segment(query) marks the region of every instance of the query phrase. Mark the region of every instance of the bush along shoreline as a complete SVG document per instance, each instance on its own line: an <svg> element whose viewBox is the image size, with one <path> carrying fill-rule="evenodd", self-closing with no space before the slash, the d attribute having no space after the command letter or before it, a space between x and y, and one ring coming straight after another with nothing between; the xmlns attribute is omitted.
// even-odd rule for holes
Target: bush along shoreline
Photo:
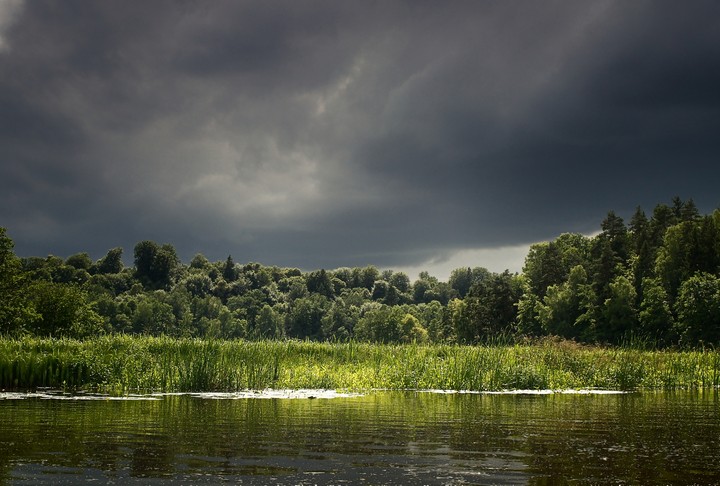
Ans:
<svg viewBox="0 0 720 486"><path fill-rule="evenodd" d="M307 272L256 263L237 264L232 257L214 263L199 253L187 264L182 263L173 245L141 240L133 250L133 266L124 266L121 248L114 248L96 262L85 252L64 257L17 257L5 229L0 227L0 336L15 337L26 335L84 338L110 334L123 334L215 339L345 341L391 343L479 344L496 341L499 336L558 337L584 343L616 346L638 337L658 348L720 346L720 210L702 216L692 202L674 198L672 205L658 204L649 217L639 207L628 224L611 210L600 225L601 231L595 237L566 233L551 241L530 245L521 274L493 273L482 267L454 269L446 282L422 271L413 283L405 273L368 266Z"/></svg>
<svg viewBox="0 0 720 486"><path fill-rule="evenodd" d="M531 245L521 273L493 273L482 267L454 269L446 282L422 271L412 283L407 274L369 266L310 271L251 263L237 264L231 256L213 263L200 253L184 265L172 245L141 240L133 249L133 266L124 265L122 248L113 248L97 261L84 252L68 256L18 257L5 228L0 228L0 387L6 389L61 388L127 393L131 391L231 391L262 388L403 389L476 390L598 388L622 390L718 386L718 352L720 348L720 209L702 216L693 202L674 198L671 205L658 204L648 216L639 206L628 223L610 210L595 237L566 233L551 241Z"/></svg>
<svg viewBox="0 0 720 486"><path fill-rule="evenodd" d="M0 340L0 387L4 390L31 390L44 387L115 394L142 392L188 392L307 388L364 391L375 389L408 390L431 389L465 391L596 389L621 390L668 390L684 388L720 387L720 352L711 349L676 351L585 346L567 341L544 339L531 344L466 346L462 345L377 344L352 342L326 343L292 340L280 341L214 340L142 336L112 335L83 340L29 337Z"/></svg>

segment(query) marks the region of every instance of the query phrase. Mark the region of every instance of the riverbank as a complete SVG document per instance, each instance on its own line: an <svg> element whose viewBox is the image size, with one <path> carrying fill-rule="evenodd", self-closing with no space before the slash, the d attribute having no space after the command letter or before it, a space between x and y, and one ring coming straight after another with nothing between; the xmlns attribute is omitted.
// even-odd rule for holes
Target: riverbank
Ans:
<svg viewBox="0 0 720 486"><path fill-rule="evenodd" d="M356 391L374 389L421 389L486 391L516 389L606 389L619 390L718 387L720 383L720 352L712 350L684 351L645 351L630 349L580 346L573 343L548 341L527 345L499 346L411 345L389 345L362 343L325 343L290 341L228 341L118 335L83 340L26 338L18 339L0 339L0 389L11 390L45 387L92 390L108 393L128 393L138 391L159 391L166 392L259 390L267 388L286 389L335 389Z"/></svg>

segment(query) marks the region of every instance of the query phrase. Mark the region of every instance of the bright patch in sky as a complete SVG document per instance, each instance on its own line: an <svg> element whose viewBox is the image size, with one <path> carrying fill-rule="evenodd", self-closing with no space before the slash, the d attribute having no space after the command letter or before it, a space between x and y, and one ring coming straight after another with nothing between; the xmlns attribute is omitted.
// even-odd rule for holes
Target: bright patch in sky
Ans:
<svg viewBox="0 0 720 486"><path fill-rule="evenodd" d="M453 269L468 267L483 267L493 272L500 273L508 269L511 273L520 273L524 264L530 245L517 245L497 248L492 248L457 251L445 259L425 262L417 265L398 268L392 270L405 272L413 281L419 273L425 271L443 281L447 281Z"/></svg>
<svg viewBox="0 0 720 486"><path fill-rule="evenodd" d="M23 0L0 0L0 51L10 48L5 38L5 32L11 25L13 23L20 12L23 4Z"/></svg>

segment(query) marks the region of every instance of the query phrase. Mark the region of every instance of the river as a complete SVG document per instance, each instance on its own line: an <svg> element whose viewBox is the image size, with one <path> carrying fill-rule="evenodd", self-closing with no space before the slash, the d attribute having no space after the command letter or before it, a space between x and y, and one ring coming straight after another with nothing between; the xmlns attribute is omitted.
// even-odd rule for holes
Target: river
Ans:
<svg viewBox="0 0 720 486"><path fill-rule="evenodd" d="M353 484L720 484L720 411L718 390L614 394L574 393L534 393L488 394L378 391L361 395L337 396L313 392L298 395L212 394L113 397L69 396L56 393L0 393L0 484L209 484L328 485Z"/></svg>

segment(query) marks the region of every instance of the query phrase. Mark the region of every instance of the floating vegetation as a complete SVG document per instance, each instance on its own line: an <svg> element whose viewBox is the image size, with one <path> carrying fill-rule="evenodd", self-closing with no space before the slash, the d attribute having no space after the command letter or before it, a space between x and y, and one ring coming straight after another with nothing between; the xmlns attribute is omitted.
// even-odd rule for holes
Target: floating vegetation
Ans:
<svg viewBox="0 0 720 486"><path fill-rule="evenodd" d="M155 401L161 399L157 397L149 395L141 395L133 394L116 396L103 394L88 394L66 393L60 390L47 390L49 391L31 392L0 392L0 400L21 400L30 399L53 400L86 401Z"/></svg>
<svg viewBox="0 0 720 486"><path fill-rule="evenodd" d="M39 338L0 339L0 388L7 390L29 390L48 387L71 391L81 390L113 394L127 394L136 392L239 392L250 390L327 390L360 391L373 389L412 390L500 391L507 390L618 390L720 387L720 352L713 350L683 351L644 351L632 349L581 346L570 342L546 341L534 344L505 346L389 345L362 343L322 343L303 341L264 341L183 339L113 335L84 340Z"/></svg>
<svg viewBox="0 0 720 486"><path fill-rule="evenodd" d="M317 389L283 390L265 389L267 390L250 390L234 392L210 392L190 393L189 396L196 398L216 400L257 399L322 399L345 398L353 398L363 395L358 393L340 392L335 390Z"/></svg>
<svg viewBox="0 0 720 486"><path fill-rule="evenodd" d="M180 392L141 394L113 395L93 393L89 394L83 393L70 393L59 390L47 390L23 392L0 392L0 400L20 400L29 399L52 400L88 401L154 401L161 400L167 396L187 396L198 399L221 400L252 399L317 399L350 398L364 396L359 393L339 392L335 390L317 389L287 390L279 390L267 389L265 390L249 390L234 392Z"/></svg>

